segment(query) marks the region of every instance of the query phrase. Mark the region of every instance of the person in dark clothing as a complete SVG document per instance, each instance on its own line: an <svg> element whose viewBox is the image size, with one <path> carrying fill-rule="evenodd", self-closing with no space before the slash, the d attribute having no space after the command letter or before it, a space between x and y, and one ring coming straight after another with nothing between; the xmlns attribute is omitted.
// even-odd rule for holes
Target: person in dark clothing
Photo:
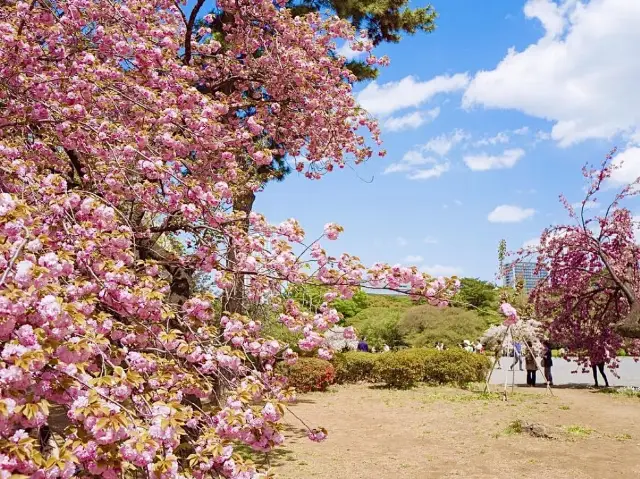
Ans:
<svg viewBox="0 0 640 479"><path fill-rule="evenodd" d="M527 349L525 355L525 359L527 374L527 385L535 388L536 380L537 364L536 357L533 351L533 346L531 342L526 343Z"/></svg>
<svg viewBox="0 0 640 479"><path fill-rule="evenodd" d="M360 340L357 347L357 350L363 352L369 352L369 348L365 337L365 339Z"/></svg>
<svg viewBox="0 0 640 479"><path fill-rule="evenodd" d="M598 380L597 371L599 370L605 382L605 387L609 387L608 379L607 378L604 371L605 364L604 362L600 362L596 364L592 363L593 377L594 377L595 387L599 387Z"/></svg>
<svg viewBox="0 0 640 479"><path fill-rule="evenodd" d="M544 374L547 381L549 385L553 385L553 382L551 368L553 364L551 344L547 341L543 342L545 347L544 354L542 360L542 365L544 369Z"/></svg>

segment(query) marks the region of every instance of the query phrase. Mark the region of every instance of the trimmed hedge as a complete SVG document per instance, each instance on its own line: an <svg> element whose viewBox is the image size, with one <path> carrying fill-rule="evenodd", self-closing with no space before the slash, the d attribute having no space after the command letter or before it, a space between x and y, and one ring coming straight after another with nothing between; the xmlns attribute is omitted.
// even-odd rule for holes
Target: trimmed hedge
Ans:
<svg viewBox="0 0 640 479"><path fill-rule="evenodd" d="M390 387L402 389L413 387L418 382L422 381L425 369L424 366L426 357L424 349L408 349L400 351L381 355L376 362L373 370L375 378L384 383Z"/></svg>
<svg viewBox="0 0 640 479"><path fill-rule="evenodd" d="M484 381L491 366L491 361L486 355L471 353L463 350L453 349L442 351L427 351L432 354L425 358L423 382L442 384L453 383L462 386L474 382L480 382Z"/></svg>
<svg viewBox="0 0 640 479"><path fill-rule="evenodd" d="M335 369L335 380L337 384L350 383L365 381L373 382L374 378L373 370L379 355L370 353L353 351L343 353L335 354L332 363ZM395 354L393 353L384 353L387 354Z"/></svg>
<svg viewBox="0 0 640 479"><path fill-rule="evenodd" d="M484 380L490 368L491 362L489 358L484 355L472 353L457 349L441 351L421 348L414 348L404 350L379 354L352 352L336 355L333 361L336 371L336 380L340 383L348 383L361 381L382 382L390 387L399 388L409 388L420 382L436 384L450 384L465 385L472 382L480 382Z"/></svg>
<svg viewBox="0 0 640 479"><path fill-rule="evenodd" d="M335 377L335 370L333 365L328 361L317 358L310 358L300 357L294 365L288 365L282 362L277 364L276 368L277 372L288 378L288 386L295 387L299 392L326 391L330 385L334 383Z"/></svg>
<svg viewBox="0 0 640 479"><path fill-rule="evenodd" d="M333 383L354 383L363 381L375 383L383 383L389 387L403 389L410 388L421 382L433 384L454 384L463 386L469 383L484 381L492 363L487 356L456 349L443 351L421 348L412 348L399 351L376 354L360 352L349 352L336 354L331 362L315 358L300 357L295 365L289 366L284 363L278 363L276 370L288 378L288 384L301 392L324 391Z"/></svg>

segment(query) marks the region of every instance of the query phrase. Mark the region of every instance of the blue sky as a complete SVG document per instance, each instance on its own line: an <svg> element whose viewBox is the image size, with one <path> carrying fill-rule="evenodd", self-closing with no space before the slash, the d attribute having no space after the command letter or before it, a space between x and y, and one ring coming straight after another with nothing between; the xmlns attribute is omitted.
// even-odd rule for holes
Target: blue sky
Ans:
<svg viewBox="0 0 640 479"><path fill-rule="evenodd" d="M640 176L640 96L636 92L640 77L640 63L633 45L640 45L640 2L625 0L594 0L590 2L538 0L527 1L495 0L472 9L468 0L433 2L439 16L435 33L406 37L398 45L383 45L374 52L392 59L376 81L357 85L356 92L362 105L380 119L387 156L357 167L334 172L315 182L294 173L282 183L269 184L258 196L255 208L275 223L294 216L312 238L321 233L324 224L333 221L345 226L345 233L331 247L332 254L344 251L360 256L365 263L379 261L417 265L433 274L455 274L494 280L498 241L504 237L511 250L538 236L544 227L567 220L557 195L564 192L572 202L583 199L581 168L585 162L600 162L611 147L618 146L625 161L612 180L612 187ZM640 214L640 205L632 203L628 206Z"/></svg>

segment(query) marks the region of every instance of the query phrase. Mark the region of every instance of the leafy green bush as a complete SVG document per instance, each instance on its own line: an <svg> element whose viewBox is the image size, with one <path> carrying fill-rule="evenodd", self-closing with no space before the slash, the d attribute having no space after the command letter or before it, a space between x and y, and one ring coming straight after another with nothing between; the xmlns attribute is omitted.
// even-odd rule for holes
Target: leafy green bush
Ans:
<svg viewBox="0 0 640 479"><path fill-rule="evenodd" d="M296 333L292 332L284 325L275 319L264 322L262 330L265 338L271 337L279 341L284 344L288 344L294 351L300 354L302 352L298 346L298 341L302 339L303 337L302 333Z"/></svg>
<svg viewBox="0 0 640 479"><path fill-rule="evenodd" d="M405 295L399 294L368 294L368 308L399 308L406 309L417 305L416 301Z"/></svg>
<svg viewBox="0 0 640 479"><path fill-rule="evenodd" d="M489 324L489 317L482 317L475 312L461 308L451 307L439 308L429 305L423 305L407 309L397 324L398 331L413 347L432 347L435 342L440 341L453 348L467 339L472 341L482 336Z"/></svg>
<svg viewBox="0 0 640 479"><path fill-rule="evenodd" d="M358 337L366 337L370 347L374 347L380 351L385 344L392 348L405 345L404 339L398 328L398 324L405 310L401 308L375 307L371 307L361 311L347 322L354 326L358 333Z"/></svg>
<svg viewBox="0 0 640 479"><path fill-rule="evenodd" d="M381 354L375 363L373 370L374 376L386 385L390 387L402 389L410 388L422 380L424 376L425 350L413 349L407 349L405 350Z"/></svg>
<svg viewBox="0 0 640 479"><path fill-rule="evenodd" d="M296 388L299 392L324 391L334 382L335 376L335 370L332 364L328 361L317 358L303 358L298 359L296 363L292 365L288 365L284 363L279 363L276 367L277 372L288 378L288 385Z"/></svg>
<svg viewBox="0 0 640 479"><path fill-rule="evenodd" d="M381 355L363 352L351 351L349 352L336 354L333 359L332 363L335 369L335 382L339 384L346 383L354 383L364 381L375 382L374 369L376 362ZM395 353L385 353L385 356L389 354Z"/></svg>
<svg viewBox="0 0 640 479"><path fill-rule="evenodd" d="M418 382L465 385L469 383L483 381L488 373L491 363L489 357L456 349L442 351L420 348L413 348L379 355L373 369L374 378L383 382L388 386L399 388L411 388Z"/></svg>
<svg viewBox="0 0 640 479"><path fill-rule="evenodd" d="M324 294L330 291L329 287L322 285L314 285L307 284L303 285L295 285L291 286L287 293L290 297L294 299L304 308L315 313L325 301ZM338 300L334 301L332 305L345 319L352 317L362 310L368 307L370 295L359 289L350 299Z"/></svg>
<svg viewBox="0 0 640 479"><path fill-rule="evenodd" d="M459 307L476 311L481 315L488 315L497 310L499 305L498 300L497 289L495 285L489 282L473 278L460 278L461 288L452 300L452 304ZM496 318L500 319L500 316L495 315Z"/></svg>
<svg viewBox="0 0 640 479"><path fill-rule="evenodd" d="M459 349L444 350L446 351L429 350L424 362L424 375L422 379L424 382L442 384L453 383L461 386L474 382L479 382L484 380L490 368L491 364L490 360L487 356L480 354L472 353Z"/></svg>

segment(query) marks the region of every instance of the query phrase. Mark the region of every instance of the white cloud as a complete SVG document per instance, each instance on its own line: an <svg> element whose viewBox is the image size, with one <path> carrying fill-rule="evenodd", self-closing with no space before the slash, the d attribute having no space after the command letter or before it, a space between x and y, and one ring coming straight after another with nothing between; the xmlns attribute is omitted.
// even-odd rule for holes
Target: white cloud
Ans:
<svg viewBox="0 0 640 479"><path fill-rule="evenodd" d="M408 241L403 237L399 236L396 238L396 242L398 246L403 247L407 245L408 243Z"/></svg>
<svg viewBox="0 0 640 479"><path fill-rule="evenodd" d="M403 172L407 173L407 178L411 180L419 180L439 177L450 169L450 165L448 161L440 162L437 158L423 155L424 147L417 150L411 150L405 153L400 162L391 164L384 170L383 174ZM424 165L434 165L428 168L421 167Z"/></svg>
<svg viewBox="0 0 640 479"><path fill-rule="evenodd" d="M613 184L617 186L630 184L640 176L640 148L636 147L631 147L620 153L615 156L612 162L613 165L619 167L613 170L609 181Z"/></svg>
<svg viewBox="0 0 640 479"><path fill-rule="evenodd" d="M524 135L528 133L529 132L529 128L528 126L524 126L513 131L513 133L517 135Z"/></svg>
<svg viewBox="0 0 640 479"><path fill-rule="evenodd" d="M392 117L387 119L384 123L384 128L389 131L393 132L408 129L415 129L426 123L435 119L440 113L440 106L427 111L417 111L398 117Z"/></svg>
<svg viewBox="0 0 640 479"><path fill-rule="evenodd" d="M433 152L441 156L445 155L455 146L459 143L469 138L471 136L459 128L448 134L443 134L429 140L422 148L424 150Z"/></svg>
<svg viewBox="0 0 640 479"><path fill-rule="evenodd" d="M474 143L474 146L483 146L501 144L509 142L509 135L505 132L498 132L495 136L479 140Z"/></svg>
<svg viewBox="0 0 640 479"><path fill-rule="evenodd" d="M336 50L336 54L343 56L349 61L354 59L366 53L362 51L358 51L351 49L349 42L345 42L341 47Z"/></svg>
<svg viewBox="0 0 640 479"><path fill-rule="evenodd" d="M470 83L463 97L463 106L468 107L479 105L488 108L514 109L554 122L551 135L562 147L591 138L608 139L617 134L632 135L640 129L640 96L637 92L640 75L640 58L637 47L640 42L640 0L592 0L588 3L571 0L555 3L550 0L529 0L524 7L525 17L540 20L545 31L544 36L520 52L511 47L503 59L493 70L478 72Z"/></svg>
<svg viewBox="0 0 640 479"><path fill-rule="evenodd" d="M431 266L426 265L421 268L421 270L433 276L458 276L462 274L462 269L459 267L436 264Z"/></svg>
<svg viewBox="0 0 640 479"><path fill-rule="evenodd" d="M461 206L462 206L463 203L461 203L463 202L457 199L455 199L454 202L456 205Z"/></svg>
<svg viewBox="0 0 640 479"><path fill-rule="evenodd" d="M495 223L511 223L520 222L534 215L536 211L532 208L522 208L518 206L510 205L500 205L488 214L488 221Z"/></svg>
<svg viewBox="0 0 640 479"><path fill-rule="evenodd" d="M438 242L439 241L435 238L430 236L428 236L423 239L424 243L429 244L437 244Z"/></svg>
<svg viewBox="0 0 640 479"><path fill-rule="evenodd" d="M596 208L600 206L600 204L594 201L590 200L585 203L584 208L586 210L592 209ZM582 201L574 203L571 206L578 212L579 212L582 206Z"/></svg>
<svg viewBox="0 0 640 479"><path fill-rule="evenodd" d="M523 243L522 248L526 250L535 249L539 247L540 243L540 239L541 238L537 237L528 240Z"/></svg>
<svg viewBox="0 0 640 479"><path fill-rule="evenodd" d="M494 169L500 169L511 168L516 164L518 160L524 156L525 152L523 149L518 148L516 149L507 149L500 155L490 155L485 153L474 155L468 155L463 158L465 163L472 171L484 171Z"/></svg>
<svg viewBox="0 0 640 479"><path fill-rule="evenodd" d="M384 170L383 174L387 174L399 172L406 172L414 170L418 166L428 164L437 164L438 160L435 158L423 155L421 151L415 150L411 150L406 152L400 162L391 164Z"/></svg>
<svg viewBox="0 0 640 479"><path fill-rule="evenodd" d="M419 169L415 170L406 177L411 180L420 180L440 177L444 173L450 170L450 164L447 162L437 164L431 168L425 169Z"/></svg>
<svg viewBox="0 0 640 479"><path fill-rule="evenodd" d="M404 258L404 263L414 264L423 262L423 257L419 255L409 255Z"/></svg>
<svg viewBox="0 0 640 479"><path fill-rule="evenodd" d="M411 165L407 163L393 163L388 166L387 166L383 172L383 174L388 174L408 171L411 169Z"/></svg>
<svg viewBox="0 0 640 479"><path fill-rule="evenodd" d="M357 95L357 99L361 106L370 113L376 115L387 115L400 110L411 107L416 107L440 93L449 93L462 90L469 84L469 75L465 74L445 75L437 76L429 80L422 82L412 76L408 76L399 81L380 84L376 81L370 83Z"/></svg>
<svg viewBox="0 0 640 479"><path fill-rule="evenodd" d="M637 244L640 244L640 215L637 215L632 217L633 223L634 221L633 231L634 237Z"/></svg>

